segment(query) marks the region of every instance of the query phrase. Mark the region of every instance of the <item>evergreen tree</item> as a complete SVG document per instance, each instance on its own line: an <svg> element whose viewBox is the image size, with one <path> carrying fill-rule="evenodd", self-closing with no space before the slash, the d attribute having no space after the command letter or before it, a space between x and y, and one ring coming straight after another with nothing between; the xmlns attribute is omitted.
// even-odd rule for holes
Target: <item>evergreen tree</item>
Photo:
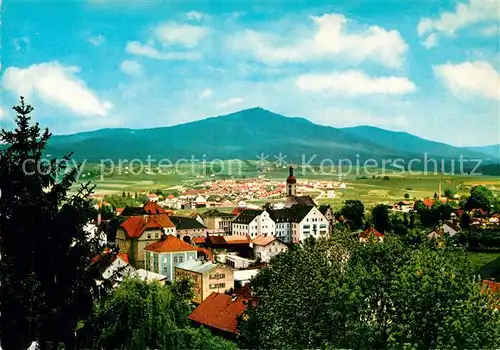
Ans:
<svg viewBox="0 0 500 350"><path fill-rule="evenodd" d="M91 311L93 302L103 291L95 282L113 258L113 253L95 263L92 258L102 253L97 237L91 239L83 229L89 218L89 213L92 206L89 196L93 188L88 184L83 185L73 196L68 193L77 178L77 168L68 169L68 165L71 155L49 161L43 160L43 152L51 135L47 129L42 131L37 122L32 126L30 115L34 108L26 104L21 96L20 104L13 108L17 114L16 121L17 126L14 131L0 130L0 142L6 145L0 152L0 240L1 259L0 264L0 312L0 341L3 349L26 349L33 341L37 341L41 349L58 348L61 344L67 349L74 348L77 323L88 316Z"/></svg>

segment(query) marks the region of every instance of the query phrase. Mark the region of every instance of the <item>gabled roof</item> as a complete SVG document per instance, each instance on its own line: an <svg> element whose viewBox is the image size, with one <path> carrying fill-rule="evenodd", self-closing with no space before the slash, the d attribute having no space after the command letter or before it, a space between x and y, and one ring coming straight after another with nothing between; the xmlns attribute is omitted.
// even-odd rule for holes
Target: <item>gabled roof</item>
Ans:
<svg viewBox="0 0 500 350"><path fill-rule="evenodd" d="M236 216L240 214L242 211L246 209L247 208L241 207L237 207L235 208L234 208L232 212L231 213L231 214Z"/></svg>
<svg viewBox="0 0 500 350"><path fill-rule="evenodd" d="M144 250L160 253L180 252L193 251L197 251L197 248L192 246L184 241L172 235L166 235L160 240L156 242L150 244L145 247Z"/></svg>
<svg viewBox="0 0 500 350"><path fill-rule="evenodd" d="M238 325L238 320L247 308L247 304L246 300L238 297L234 298L230 295L213 292L189 315L189 319L197 323L216 329L235 334L237 333Z"/></svg>
<svg viewBox="0 0 500 350"><path fill-rule="evenodd" d="M208 236L207 241L209 244L214 245L222 245L241 244L249 244L251 239L247 236L218 236L212 235L214 236Z"/></svg>
<svg viewBox="0 0 500 350"><path fill-rule="evenodd" d="M156 202L150 201L144 205L143 208L143 209L146 214L165 214L165 210L159 205Z"/></svg>
<svg viewBox="0 0 500 350"><path fill-rule="evenodd" d="M379 232L374 228L368 228L360 234L361 239L362 238L366 238L370 236L371 235L373 235L377 237L384 237L384 234L383 234Z"/></svg>
<svg viewBox="0 0 500 350"><path fill-rule="evenodd" d="M170 216L170 218L175 225L178 230L195 229L206 229L206 227L198 221L192 217L182 216L176 216L172 215L174 216Z"/></svg>
<svg viewBox="0 0 500 350"><path fill-rule="evenodd" d="M271 235L266 236L260 235L259 235L251 241L253 244L260 246L266 246L276 240L277 240L277 238Z"/></svg>
<svg viewBox="0 0 500 350"><path fill-rule="evenodd" d="M442 225L446 225L458 232L459 231L462 229L456 224L452 222L446 222Z"/></svg>
<svg viewBox="0 0 500 350"><path fill-rule="evenodd" d="M316 206L316 204L312 198L311 196L288 196L286 200L285 207L291 207L295 205L304 206Z"/></svg>
<svg viewBox="0 0 500 350"><path fill-rule="evenodd" d="M170 220L169 216L165 214L159 214L161 215L137 216L131 216L126 219L120 226L126 231L129 238L139 238L146 230L150 229L154 229L171 228L175 227L174 223Z"/></svg>
<svg viewBox="0 0 500 350"><path fill-rule="evenodd" d="M233 223L249 224L250 223L258 216L262 214L265 211L261 209L245 209L234 219Z"/></svg>

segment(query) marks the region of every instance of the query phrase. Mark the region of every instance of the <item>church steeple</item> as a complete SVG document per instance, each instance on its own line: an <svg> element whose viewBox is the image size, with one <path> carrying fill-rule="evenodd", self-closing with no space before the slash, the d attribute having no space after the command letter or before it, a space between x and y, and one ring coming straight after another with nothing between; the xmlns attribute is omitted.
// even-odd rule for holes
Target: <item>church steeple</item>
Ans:
<svg viewBox="0 0 500 350"><path fill-rule="evenodd" d="M287 196L296 196L296 178L294 175L294 168L292 164L291 164L289 168L289 175L286 181L286 186Z"/></svg>

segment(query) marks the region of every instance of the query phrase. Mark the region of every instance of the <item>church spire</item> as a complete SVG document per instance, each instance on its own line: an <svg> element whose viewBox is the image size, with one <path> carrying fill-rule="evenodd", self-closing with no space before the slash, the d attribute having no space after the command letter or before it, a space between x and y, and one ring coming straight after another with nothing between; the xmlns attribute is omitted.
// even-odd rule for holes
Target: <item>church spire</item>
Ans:
<svg viewBox="0 0 500 350"><path fill-rule="evenodd" d="M286 188L287 196L296 196L296 183L297 181L295 176L294 175L294 168L292 164L291 164L289 168L289 175L287 179L286 180Z"/></svg>

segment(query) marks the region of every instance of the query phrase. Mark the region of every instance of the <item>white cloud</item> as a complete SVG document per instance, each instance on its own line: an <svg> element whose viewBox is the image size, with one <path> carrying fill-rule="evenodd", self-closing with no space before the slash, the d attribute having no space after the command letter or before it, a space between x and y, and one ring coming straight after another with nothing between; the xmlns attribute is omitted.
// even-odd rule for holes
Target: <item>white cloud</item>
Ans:
<svg viewBox="0 0 500 350"><path fill-rule="evenodd" d="M304 36L304 30L300 32L298 39L291 43L289 39L290 33L283 37L275 36L270 33L261 33L250 30L238 33L230 38L229 45L235 50L247 51L263 62L270 64L285 62L301 62L338 57L357 62L370 60L379 62L391 68L397 68L401 67L404 55L408 48L408 46L397 30L387 30L378 26L371 26L355 33L348 33L346 27L348 22L345 16L338 14L324 14L323 16L310 16L315 26L314 30Z"/></svg>
<svg viewBox="0 0 500 350"><path fill-rule="evenodd" d="M484 27L481 32L484 36L499 36L500 34L500 25L492 25L490 26Z"/></svg>
<svg viewBox="0 0 500 350"><path fill-rule="evenodd" d="M181 45L187 47L193 47L197 45L200 41L208 35L209 31L208 27L196 26L187 24L169 23L165 23L158 26L155 30L155 35L158 40L165 46L176 45Z"/></svg>
<svg viewBox="0 0 500 350"><path fill-rule="evenodd" d="M105 40L104 36L100 35L96 35L98 36L92 36L88 38L88 42L95 46L98 46L102 44Z"/></svg>
<svg viewBox="0 0 500 350"><path fill-rule="evenodd" d="M244 100L244 99L237 97L233 97L235 98L229 98L228 100L221 102L216 106L219 108L226 108L231 107L238 104L242 103Z"/></svg>
<svg viewBox="0 0 500 350"><path fill-rule="evenodd" d="M190 20L201 20L204 16L204 14L200 12L196 11L191 11L186 14L187 19Z"/></svg>
<svg viewBox="0 0 500 350"><path fill-rule="evenodd" d="M498 21L500 8L500 3L496 1L480 0L471 0L468 2L464 2L458 3L453 11L447 11L440 14L438 18L434 19L430 18L422 18L419 23L417 29L419 36L430 35L434 33L438 33L450 36L455 35L457 31L467 26L486 21Z"/></svg>
<svg viewBox="0 0 500 350"><path fill-rule="evenodd" d="M428 49L429 49L437 45L438 41L438 38L436 33L431 33L422 43L422 45Z"/></svg>
<svg viewBox="0 0 500 350"><path fill-rule="evenodd" d="M79 115L92 115L105 116L113 106L111 102L99 99L94 92L87 87L85 82L76 76L80 72L80 68L75 66L65 66L55 61L45 63L35 64L26 68L8 67L5 71L3 77L3 87L11 91L17 95L22 95L26 97L35 95L48 104L66 108Z"/></svg>
<svg viewBox="0 0 500 350"><path fill-rule="evenodd" d="M371 77L359 71L352 70L343 72L335 72L328 74L308 74L299 76L295 83L300 90L318 92L328 92L352 96L378 94L399 95L410 93L416 90L415 85L411 81L404 77Z"/></svg>
<svg viewBox="0 0 500 350"><path fill-rule="evenodd" d="M120 70L125 73L129 75L136 76L141 76L143 72L142 67L137 61L131 60L125 60L121 63L120 68Z"/></svg>
<svg viewBox="0 0 500 350"><path fill-rule="evenodd" d="M208 98L212 96L213 94L213 90L209 88L207 88L203 90L200 96L202 98Z"/></svg>
<svg viewBox="0 0 500 350"><path fill-rule="evenodd" d="M165 52L161 52L149 43L144 45L137 41L129 41L126 45L126 49L125 49L127 53L156 59L167 60L196 60L201 58L200 53L193 51L181 51Z"/></svg>
<svg viewBox="0 0 500 350"><path fill-rule="evenodd" d="M433 70L436 77L441 80L450 91L459 97L464 97L471 94L492 99L500 100L500 74L493 66L486 62L480 61L475 61L471 62L465 62L457 64L453 64L449 62L443 65L433 66Z"/></svg>

